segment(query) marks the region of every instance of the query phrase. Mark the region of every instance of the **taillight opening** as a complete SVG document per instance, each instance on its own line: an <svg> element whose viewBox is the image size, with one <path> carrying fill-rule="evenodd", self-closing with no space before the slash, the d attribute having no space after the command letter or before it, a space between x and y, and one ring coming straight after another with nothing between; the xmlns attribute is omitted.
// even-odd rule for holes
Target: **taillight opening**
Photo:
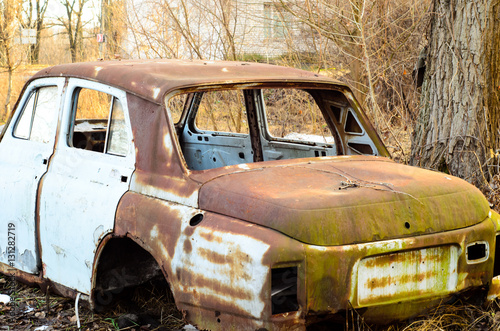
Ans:
<svg viewBox="0 0 500 331"><path fill-rule="evenodd" d="M488 243L484 241L480 241L482 242L477 242L467 245L466 249L466 253L467 263L471 264L483 262L487 260L489 256L489 252Z"/></svg>

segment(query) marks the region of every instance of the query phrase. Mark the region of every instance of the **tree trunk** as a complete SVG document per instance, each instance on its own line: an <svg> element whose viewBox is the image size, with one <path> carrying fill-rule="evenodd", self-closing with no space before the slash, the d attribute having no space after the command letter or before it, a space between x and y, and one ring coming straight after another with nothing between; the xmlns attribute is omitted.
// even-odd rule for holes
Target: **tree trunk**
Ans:
<svg viewBox="0 0 500 331"><path fill-rule="evenodd" d="M419 116L412 141L412 149L411 164L440 170L465 179L485 190L495 169L487 166L493 163L494 153L498 146L499 101L500 29L498 18L500 11L499 0L434 0L434 15L429 37L429 53L427 57L427 69L422 90Z"/></svg>
<svg viewBox="0 0 500 331"><path fill-rule="evenodd" d="M12 91L12 83L13 73L13 69L12 67L8 67L7 72L8 70L8 85L6 99L4 106L4 116L8 116L10 114L11 108L11 102L10 102Z"/></svg>

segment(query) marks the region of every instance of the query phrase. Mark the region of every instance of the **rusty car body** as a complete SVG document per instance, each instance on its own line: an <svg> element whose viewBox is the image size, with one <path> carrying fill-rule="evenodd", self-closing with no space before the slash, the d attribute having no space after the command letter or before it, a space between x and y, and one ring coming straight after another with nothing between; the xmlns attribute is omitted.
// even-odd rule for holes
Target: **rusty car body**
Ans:
<svg viewBox="0 0 500 331"><path fill-rule="evenodd" d="M365 321L379 323L408 318L463 292L488 289L498 272L495 261L500 220L481 193L473 186L453 176L395 163L347 86L330 78L300 70L256 63L165 60L98 62L60 65L41 70L28 81L2 134L0 145L0 202L2 211L0 237L0 271L30 283L44 285L73 298L79 293L95 307L110 304L121 289L138 285L160 275L167 281L176 305L188 321L202 329L303 329L318 321L346 315L349 310L356 311Z"/></svg>

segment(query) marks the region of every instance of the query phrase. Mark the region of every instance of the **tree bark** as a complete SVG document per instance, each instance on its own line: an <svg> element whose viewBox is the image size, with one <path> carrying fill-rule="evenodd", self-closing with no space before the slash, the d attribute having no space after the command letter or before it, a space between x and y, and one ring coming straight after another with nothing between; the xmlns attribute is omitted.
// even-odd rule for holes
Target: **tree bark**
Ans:
<svg viewBox="0 0 500 331"><path fill-rule="evenodd" d="M0 117L1 120L10 113L11 107L10 99L12 92L12 77L15 69L19 63L15 62L13 54L14 48L14 40L17 26L18 18L22 3L18 0L14 1L10 0L9 2L0 2L0 67L6 70L8 74L7 91L5 98L5 102L3 106L3 112Z"/></svg>
<svg viewBox="0 0 500 331"><path fill-rule="evenodd" d="M412 147L411 164L439 170L465 179L483 189L487 189L488 183L496 169L487 165L493 164L495 152L499 145L499 87L500 41L499 0L434 0L434 15L429 36L429 53L427 57L427 69L422 88L419 117L414 132Z"/></svg>

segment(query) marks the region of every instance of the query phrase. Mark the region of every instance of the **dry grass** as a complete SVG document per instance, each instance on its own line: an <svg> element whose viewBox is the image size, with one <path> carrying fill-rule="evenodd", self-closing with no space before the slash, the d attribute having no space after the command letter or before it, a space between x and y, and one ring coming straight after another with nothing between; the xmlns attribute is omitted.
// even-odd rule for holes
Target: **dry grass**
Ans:
<svg viewBox="0 0 500 331"><path fill-rule="evenodd" d="M498 302L494 302L483 306L479 305L473 305L459 302L453 305L443 305L434 309L424 316L403 323L392 325L383 329L386 331L426 331L444 330L448 331L477 330L500 330L500 308Z"/></svg>
<svg viewBox="0 0 500 331"><path fill-rule="evenodd" d="M123 299L111 310L104 313L98 313L91 311L86 303L80 302L79 311L81 330L97 331L118 330L180 330L186 323L182 317L160 286L153 285L138 288L130 295L128 300ZM30 330L43 325L51 326L53 330L76 330L76 322L74 301L51 294L47 295L39 289L12 282L4 276L0 276L0 293L9 293L15 300L6 306L0 305L0 326L0 330ZM369 325L363 322L362 317L357 317L353 314L354 318L346 324L334 326L326 324L321 330L376 331L486 331L500 330L500 305L498 301L485 304L470 304L458 300L453 304L440 306L418 317L392 325L380 326ZM119 328L120 320L131 313L141 316L141 322L135 325ZM480 301L477 296L474 301ZM151 318L149 322L145 317Z"/></svg>
<svg viewBox="0 0 500 331"><path fill-rule="evenodd" d="M75 309L75 304L73 300L56 296L50 293L43 293L41 289L31 287L12 281L4 276L0 276L0 293L10 295L13 301L5 306L0 303L0 330L33 330L37 327L44 326L50 326L54 330L73 330L77 329ZM180 314L172 303L160 293L159 289L149 286L137 288L130 300L121 300L114 309L103 313L97 313L90 310L86 302L80 301L79 308L79 318L82 330L97 331L118 330L123 316L132 313L136 314L140 319L136 326L135 330L179 330L185 323ZM125 327L120 330L134 330L134 327Z"/></svg>
<svg viewBox="0 0 500 331"><path fill-rule="evenodd" d="M43 65L24 65L18 67L15 71L13 76L12 85L12 89L10 101L10 106L11 110L12 110L23 87L27 80L34 74L45 67L47 67ZM6 101L8 85L8 73L3 70L0 70L0 124L4 122L9 115L4 108Z"/></svg>

